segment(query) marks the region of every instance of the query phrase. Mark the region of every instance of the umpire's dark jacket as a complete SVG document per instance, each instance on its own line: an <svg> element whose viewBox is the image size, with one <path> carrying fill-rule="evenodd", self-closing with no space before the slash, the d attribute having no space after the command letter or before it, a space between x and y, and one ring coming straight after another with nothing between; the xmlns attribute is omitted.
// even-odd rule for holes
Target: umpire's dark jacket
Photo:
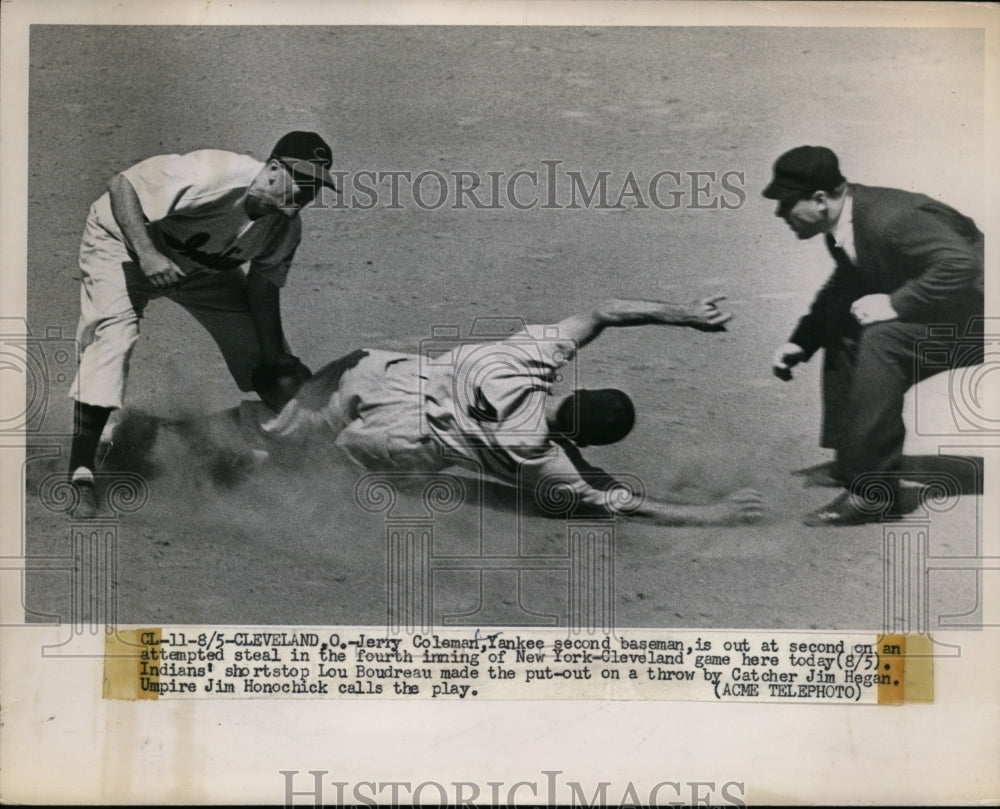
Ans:
<svg viewBox="0 0 1000 809"><path fill-rule="evenodd" d="M804 349L808 357L832 340L857 333L858 326L848 312L852 301L869 294L888 294L900 321L933 324L956 324L958 337L963 336L969 317L983 316L984 238L972 220L953 209L926 196L900 190L851 184L848 189L853 196L853 229L857 266L852 265L839 249L832 249L837 265L832 275L816 296L809 313L801 319L789 340Z"/></svg>

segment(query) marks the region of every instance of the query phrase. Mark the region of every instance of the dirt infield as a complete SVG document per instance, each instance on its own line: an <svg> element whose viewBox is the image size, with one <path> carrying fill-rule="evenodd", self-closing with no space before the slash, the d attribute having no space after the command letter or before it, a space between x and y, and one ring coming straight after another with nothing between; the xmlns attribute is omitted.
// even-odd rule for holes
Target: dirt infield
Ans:
<svg viewBox="0 0 1000 809"><path fill-rule="evenodd" d="M35 334L53 326L72 336L78 311L76 254L87 208L115 172L153 154L213 147L265 156L275 139L289 129L314 129L334 143L335 168L347 172L342 206L305 211L303 241L282 297L286 334L295 352L314 368L359 346L412 351L446 326L468 333L477 317L551 322L612 296L679 300L724 293L735 317L724 334L652 328L609 331L580 354L582 384L622 387L634 398L640 419L625 443L586 451L587 457L609 471L638 475L651 493L685 487L707 498L750 484L767 497L766 521L750 527L664 529L620 521L614 528L614 619L619 626L878 629L883 615L883 527L828 530L802 527L801 514L830 498L830 490L804 488L794 471L829 459L818 447L818 362L811 362L787 385L770 376L770 359L830 269L820 240L798 244L760 195L777 153L802 142L825 143L837 151L849 180L923 190L979 219L982 210L983 46L975 31L805 29L212 28L117 29L41 26L32 31L31 63L28 313ZM269 472L229 485L201 472L183 447L160 446L146 506L120 518L116 556L116 618L124 623L385 624L387 515L358 506L358 473L332 464ZM148 307L129 382L129 406L165 419L221 411L242 399L209 337L181 308L163 300ZM439 570L433 584L435 621L464 614L469 624L566 622L566 569L485 575ZM434 554L567 556L567 524L517 510L508 494L468 489L466 505L435 518ZM69 439L57 439L58 457L38 446L27 463L26 538L30 555L64 555L69 543L67 518L40 505L37 488L64 465ZM485 185L459 208L453 186L439 208L437 176L428 174L416 200L405 183L394 207L388 171L500 178L502 197L517 171L534 172L514 181L515 202L493 206ZM969 494L932 519L931 553L975 555L981 498ZM35 571L26 577L29 621L72 614L69 575ZM931 580L931 615L976 613L975 573L938 571ZM571 207L572 171L590 186L603 170L613 204ZM62 390L54 391L47 419L69 425L72 412ZM912 436L909 453L934 454L938 438ZM419 495L403 492L398 513L419 513ZM801 77L815 68L827 72L822 93ZM553 198L544 193L550 172L560 179ZM660 199L653 201L649 182L660 172Z"/></svg>

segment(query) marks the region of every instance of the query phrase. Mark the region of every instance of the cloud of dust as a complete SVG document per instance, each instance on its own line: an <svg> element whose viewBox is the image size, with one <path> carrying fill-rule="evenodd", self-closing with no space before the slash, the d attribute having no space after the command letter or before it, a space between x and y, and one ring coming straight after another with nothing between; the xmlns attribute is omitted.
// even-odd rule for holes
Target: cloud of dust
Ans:
<svg viewBox="0 0 1000 809"><path fill-rule="evenodd" d="M261 437L240 418L240 407L207 416L166 419L133 409L123 409L102 467L102 473L131 472L146 478L151 496L140 517L145 521L206 532L219 531L258 533L265 530L279 536L314 535L325 527L357 520L364 515L354 501L354 486L364 472L350 466L326 447L271 451L264 457Z"/></svg>
<svg viewBox="0 0 1000 809"><path fill-rule="evenodd" d="M669 466L663 470L665 484L669 493L684 497L695 503L711 503L741 488L760 488L766 471L762 469L750 451L741 452L731 444L720 444L714 445L701 443L697 446L686 446L671 452ZM649 492L655 496L657 492Z"/></svg>

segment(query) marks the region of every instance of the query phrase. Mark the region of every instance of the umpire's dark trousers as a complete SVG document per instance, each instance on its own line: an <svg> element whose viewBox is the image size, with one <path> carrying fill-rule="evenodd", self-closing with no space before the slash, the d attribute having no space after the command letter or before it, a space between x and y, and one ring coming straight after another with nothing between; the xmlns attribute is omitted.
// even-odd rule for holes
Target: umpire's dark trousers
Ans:
<svg viewBox="0 0 1000 809"><path fill-rule="evenodd" d="M982 321L980 317L978 333L966 334L966 323L952 327L932 326L922 323L890 321L863 327L852 336L841 336L828 342L825 348L823 374L823 420L821 445L836 450L834 475L848 486L864 473L892 472L900 465L905 434L903 415L904 396L910 387L935 374L948 369L979 364L983 361ZM887 484L894 485L887 474Z"/></svg>

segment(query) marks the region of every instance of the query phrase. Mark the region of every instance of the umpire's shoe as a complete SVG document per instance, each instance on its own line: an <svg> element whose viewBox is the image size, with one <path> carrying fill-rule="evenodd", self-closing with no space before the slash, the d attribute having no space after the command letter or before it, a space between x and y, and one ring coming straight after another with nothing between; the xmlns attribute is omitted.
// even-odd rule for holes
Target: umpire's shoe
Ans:
<svg viewBox="0 0 1000 809"><path fill-rule="evenodd" d="M90 470L82 468L75 471L71 484L75 494L75 501L70 515L72 519L89 519L96 516L99 509L93 474Z"/></svg>
<svg viewBox="0 0 1000 809"><path fill-rule="evenodd" d="M919 506L919 492L915 496L917 501L911 502L914 498L904 496L905 490L894 486L884 496L871 499L863 499L847 491L825 506L808 513L803 520L805 525L813 527L834 527L853 526L897 520Z"/></svg>

